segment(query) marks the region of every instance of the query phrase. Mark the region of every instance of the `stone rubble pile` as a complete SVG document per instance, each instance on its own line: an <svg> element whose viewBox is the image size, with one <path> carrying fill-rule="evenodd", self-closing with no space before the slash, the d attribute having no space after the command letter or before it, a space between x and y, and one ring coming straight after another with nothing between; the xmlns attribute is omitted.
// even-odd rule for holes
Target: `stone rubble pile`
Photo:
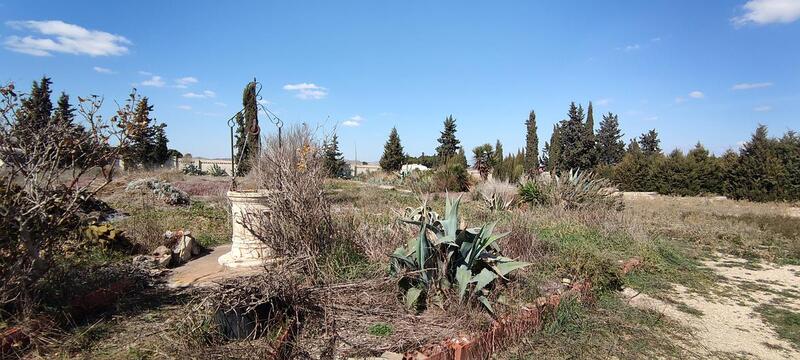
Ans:
<svg viewBox="0 0 800 360"><path fill-rule="evenodd" d="M203 250L202 246L192 236L190 231L182 230L177 231L167 231L163 236L165 245L161 245L148 255L139 255L133 258L133 264L139 264L150 269L164 269L172 266L176 266L190 261L193 257L199 255Z"/></svg>

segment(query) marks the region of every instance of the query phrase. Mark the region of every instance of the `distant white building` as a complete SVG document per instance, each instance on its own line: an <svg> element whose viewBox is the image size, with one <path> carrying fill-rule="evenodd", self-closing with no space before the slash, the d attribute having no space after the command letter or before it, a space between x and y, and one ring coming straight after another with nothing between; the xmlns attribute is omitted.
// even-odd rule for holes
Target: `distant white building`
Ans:
<svg viewBox="0 0 800 360"><path fill-rule="evenodd" d="M419 164L406 164L401 167L400 174L404 176L409 174L416 170L421 171L426 171L430 170L429 168L423 165Z"/></svg>

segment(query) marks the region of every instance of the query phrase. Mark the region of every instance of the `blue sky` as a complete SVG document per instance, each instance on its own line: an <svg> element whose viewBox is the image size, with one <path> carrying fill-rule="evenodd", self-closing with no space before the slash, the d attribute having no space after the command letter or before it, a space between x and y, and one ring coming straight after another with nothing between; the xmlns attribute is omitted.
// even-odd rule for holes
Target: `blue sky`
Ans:
<svg viewBox="0 0 800 360"><path fill-rule="evenodd" d="M759 122L768 125L775 136L791 128L800 129L800 0L678 1L332 1L235 2L199 1L119 2L0 0L0 82L12 81L24 88L45 74L53 78L55 89L73 95L104 94L107 114L134 86L155 105L155 118L166 123L171 147L200 156L225 156L230 152L226 119L241 108L241 89L254 76L264 83L262 96L286 124L308 122L330 132L336 125L345 156L352 159L356 143L360 160L378 160L391 127L396 125L407 153L433 153L444 118L451 113L457 118L458 136L467 149L500 139L508 152L524 145L524 121L532 108L538 115L540 146L549 138L553 123L564 118L570 102L594 102L596 122L608 110L618 114L627 139L656 127L665 149L690 147L699 140L718 154L746 140Z"/></svg>

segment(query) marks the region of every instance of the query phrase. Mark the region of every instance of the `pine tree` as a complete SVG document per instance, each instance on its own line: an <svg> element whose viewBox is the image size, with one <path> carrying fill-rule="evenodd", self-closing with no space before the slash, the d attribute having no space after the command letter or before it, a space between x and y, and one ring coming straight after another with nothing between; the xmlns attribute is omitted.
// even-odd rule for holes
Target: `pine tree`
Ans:
<svg viewBox="0 0 800 360"><path fill-rule="evenodd" d="M160 166L165 164L169 158L170 153L168 146L168 140L166 134L165 129L167 125L163 123L154 126L153 143L153 148L150 156L149 163Z"/></svg>
<svg viewBox="0 0 800 360"><path fill-rule="evenodd" d="M438 141L440 145L436 148L440 163L444 163L449 158L455 155L460 148L460 143L455 134L456 132L456 125L455 120L451 114L444 120L444 128Z"/></svg>
<svg viewBox="0 0 800 360"><path fill-rule="evenodd" d="M598 163L604 165L613 165L621 161L625 151L625 144L622 139L623 135L619 128L618 116L610 112L606 115L603 115L603 119L600 124L600 128L596 136L598 153Z"/></svg>
<svg viewBox="0 0 800 360"><path fill-rule="evenodd" d="M755 201L773 201L778 199L780 180L784 175L784 168L775 151L775 141L768 138L767 127L760 124L749 141L742 148L738 161L733 170L732 180L735 185L730 195L737 199L747 199Z"/></svg>
<svg viewBox="0 0 800 360"><path fill-rule="evenodd" d="M800 200L800 136L795 132L790 130L778 141L777 145L776 154L784 168L784 175L780 181L781 192L780 196L782 200L795 201Z"/></svg>
<svg viewBox="0 0 800 360"><path fill-rule="evenodd" d="M339 149L338 136L334 133L330 141L325 143L323 146L324 150L324 166L330 177L346 177L347 165L341 152Z"/></svg>
<svg viewBox="0 0 800 360"><path fill-rule="evenodd" d="M492 170L494 157L494 153L491 144L486 143L482 145L478 146L473 149L474 159L474 167L479 173L482 179L486 180L490 171Z"/></svg>
<svg viewBox="0 0 800 360"><path fill-rule="evenodd" d="M49 124L53 110L50 86L52 82L50 78L43 76L40 82L34 81L31 90L30 95L21 101L21 108L18 114L16 127L18 127L17 136L28 136L22 134L35 134L35 130L43 128ZM21 139L21 141L38 141L34 139Z"/></svg>
<svg viewBox="0 0 800 360"><path fill-rule="evenodd" d="M535 113L532 109L526 122L526 138L525 155L524 170L529 173L532 174L538 171L539 157L539 147L537 131L536 117Z"/></svg>
<svg viewBox="0 0 800 360"><path fill-rule="evenodd" d="M141 165L145 167L149 167L151 158L155 145L154 141L155 129L153 125L154 119L150 118L150 114L153 110L153 106L149 104L149 98L143 97L134 111L133 124L135 128L131 133L130 138L130 144L124 158L127 167Z"/></svg>
<svg viewBox="0 0 800 360"><path fill-rule="evenodd" d="M540 167L541 167L547 170L551 170L550 165L550 155L549 157L550 149L550 143L546 140L543 147L542 155L540 157Z"/></svg>
<svg viewBox="0 0 800 360"><path fill-rule="evenodd" d="M587 139L586 125L584 123L584 114L582 106L576 106L573 101L568 112L568 119L561 121L560 130L560 157L558 167L561 170L577 169L590 170L594 167L592 156L594 145L589 143Z"/></svg>
<svg viewBox="0 0 800 360"><path fill-rule="evenodd" d="M641 149L644 155L647 156L657 155L662 153L662 149L660 147L660 141L658 138L658 134L655 129L650 129L647 133L643 133L640 137L639 142Z"/></svg>
<svg viewBox="0 0 800 360"><path fill-rule="evenodd" d="M243 91L243 110L238 114L236 119L238 127L237 130L237 152L236 157L237 175L242 176L251 170L254 157L260 152L260 129L258 123L258 107L256 93L256 83L254 81L247 84Z"/></svg>
<svg viewBox="0 0 800 360"><path fill-rule="evenodd" d="M399 136L395 127L393 127L391 131L388 139L384 147L384 151L380 161L380 165L383 170L388 172L393 171L400 171L405 161L405 157Z"/></svg>

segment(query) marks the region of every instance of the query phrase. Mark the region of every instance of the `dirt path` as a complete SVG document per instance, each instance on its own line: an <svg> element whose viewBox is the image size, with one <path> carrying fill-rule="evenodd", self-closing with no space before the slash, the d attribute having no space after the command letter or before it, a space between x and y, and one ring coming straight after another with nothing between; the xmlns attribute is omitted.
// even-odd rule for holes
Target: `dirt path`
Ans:
<svg viewBox="0 0 800 360"><path fill-rule="evenodd" d="M709 357L769 359L800 359L800 351L797 345L780 337L776 330L781 326L770 321L764 314L772 310L800 313L800 266L778 266L767 264L750 264L747 260L729 257L721 257L714 261L708 261L703 264L721 276L719 284L712 294L697 294L680 285L675 285L674 292L664 301L626 288L624 294L634 306L656 310L686 326L695 329L694 336L700 346L699 353Z"/></svg>

